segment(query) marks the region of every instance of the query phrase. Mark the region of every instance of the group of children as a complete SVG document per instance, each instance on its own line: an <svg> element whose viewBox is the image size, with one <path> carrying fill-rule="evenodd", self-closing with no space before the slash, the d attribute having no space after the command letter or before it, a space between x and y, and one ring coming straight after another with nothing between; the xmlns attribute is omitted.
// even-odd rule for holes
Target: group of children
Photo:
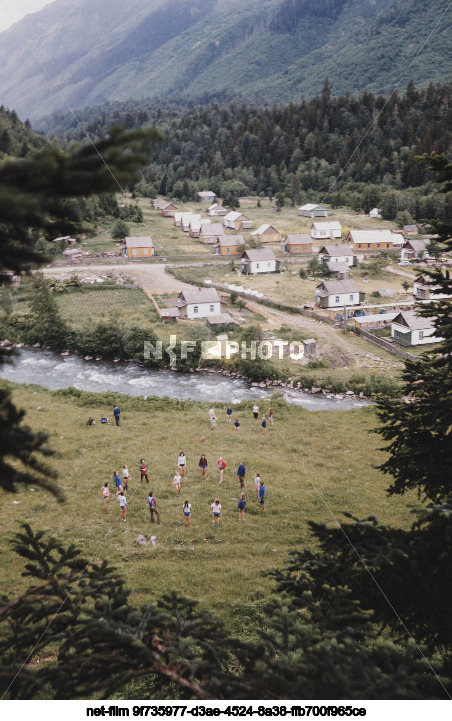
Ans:
<svg viewBox="0 0 452 721"><path fill-rule="evenodd" d="M127 465L124 465L122 471L122 480L117 470L114 471L115 497L119 502L121 513L121 519L126 522L128 505L125 493L128 489L128 485L131 478ZM246 498L244 491L246 468L242 460L238 466L237 473L241 492L238 501L239 520L245 520ZM177 464L178 470L174 476L172 484L175 488L176 496L180 495L181 489L181 482L186 479L187 459L185 452L181 451L178 457ZM265 506L265 487L259 473L255 473L254 486L259 502L260 508L263 512ZM157 524L161 524L161 515L157 508L157 500L151 490L146 501L150 511L150 522L154 524L154 515L157 520ZM219 525L221 510L220 498L216 498L211 505L212 513L212 526ZM183 526L191 526L191 503L186 498L183 505ZM140 485L145 480L149 485L148 468L145 459L141 459L139 464L140 478ZM201 454L198 466L201 476L201 480L205 480L208 467L208 462L205 454ZM217 463L217 467L219 474L219 483L223 483L225 470L228 466L221 455ZM101 489L104 502L104 511L107 512L110 495L109 483L105 482ZM212 405L209 410L212 431L216 426L216 415ZM259 407L255 401L253 408L254 421L258 423L259 413ZM226 422L230 423L232 419L232 409L229 404L226 413ZM263 416L262 423L262 433L266 433L267 420ZM237 418L234 424L237 435L241 424ZM273 427L273 412L270 407L268 418ZM102 416L101 423L109 423L108 418ZM92 425L96 422L90 417L88 424Z"/></svg>

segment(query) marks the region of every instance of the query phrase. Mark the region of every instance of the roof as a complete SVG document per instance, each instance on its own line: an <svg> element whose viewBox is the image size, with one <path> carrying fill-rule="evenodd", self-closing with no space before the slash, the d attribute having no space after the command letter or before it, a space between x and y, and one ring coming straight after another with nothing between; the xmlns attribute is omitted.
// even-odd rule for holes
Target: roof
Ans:
<svg viewBox="0 0 452 721"><path fill-rule="evenodd" d="M323 281L320 285L316 287L316 290L320 289L320 291L323 291L325 295L331 295L347 293L359 293L359 289L355 281L351 280L335 280L329 281Z"/></svg>
<svg viewBox="0 0 452 721"><path fill-rule="evenodd" d="M226 213L226 209L218 203L215 203L210 206L209 205L208 211L213 210L221 211L225 211Z"/></svg>
<svg viewBox="0 0 452 721"><path fill-rule="evenodd" d="M406 247L410 247L416 252L418 252L426 250L427 244L428 243L424 240L410 240L405 243L403 247L406 248Z"/></svg>
<svg viewBox="0 0 452 721"><path fill-rule="evenodd" d="M222 223L212 223L208 221L203 220L201 224L201 233L205 236L224 236L224 227Z"/></svg>
<svg viewBox="0 0 452 721"><path fill-rule="evenodd" d="M272 229L275 233L279 233L279 231L273 226L269 224L262 224L259 228L251 233L251 235L259 235L263 234L270 229Z"/></svg>
<svg viewBox="0 0 452 721"><path fill-rule="evenodd" d="M305 243L312 244L312 239L310 235L304 233L302 234L287 234L283 240L287 244L297 244L301 243L301 244Z"/></svg>
<svg viewBox="0 0 452 721"><path fill-rule="evenodd" d="M394 318L392 322L407 326L411 330L424 330L434 328L434 317L426 317L420 316L414 311L402 311Z"/></svg>
<svg viewBox="0 0 452 721"><path fill-rule="evenodd" d="M325 222L314 222L311 226L317 230L342 230L341 222L337 221L329 221Z"/></svg>
<svg viewBox="0 0 452 721"><path fill-rule="evenodd" d="M361 316L356 316L352 319L360 325L363 324L374 323L382 321L386 321L393 320L398 314L395 312L389 312L391 313L372 314Z"/></svg>
<svg viewBox="0 0 452 721"><path fill-rule="evenodd" d="M219 237L216 244L222 247L233 246L244 244L244 239L242 235L234 235L226 236L224 235Z"/></svg>
<svg viewBox="0 0 452 721"><path fill-rule="evenodd" d="M154 247L154 245L151 236L133 236L131 237L126 237L124 242L126 247L129 248L150 247Z"/></svg>
<svg viewBox="0 0 452 721"><path fill-rule="evenodd" d="M349 233L351 238L353 242L358 243L362 243L364 242L369 243L388 242L393 243L393 238L391 230L386 229L380 230L371 230L350 230Z"/></svg>
<svg viewBox="0 0 452 721"><path fill-rule="evenodd" d="M192 217L190 220L189 225L191 230L196 231L200 231L201 227L201 219L196 217Z"/></svg>
<svg viewBox="0 0 452 721"><path fill-rule="evenodd" d="M219 294L215 288L201 288L193 290L185 290L180 293L178 297L181 305L204 303L210 303L221 302Z"/></svg>
<svg viewBox="0 0 452 721"><path fill-rule="evenodd" d="M332 257L349 256L353 253L349 245L342 244L337 244L335 245L328 245L324 246L319 250L319 254L326 254Z"/></svg>
<svg viewBox="0 0 452 721"><path fill-rule="evenodd" d="M175 307L169 307L165 308L161 308L160 311L160 316L163 317L179 317L180 313L180 312L179 308Z"/></svg>
<svg viewBox="0 0 452 721"><path fill-rule="evenodd" d="M256 262L271 260L276 260L276 257L274 253L271 249L249 249L242 254L242 259L246 259L251 262Z"/></svg>
<svg viewBox="0 0 452 721"><path fill-rule="evenodd" d="M215 198L217 197L215 193L211 191L202 191L197 193L199 197L208 198Z"/></svg>
<svg viewBox="0 0 452 721"><path fill-rule="evenodd" d="M300 207L299 206L299 210L304 210L309 211L314 209L318 209L327 210L326 208L318 204L306 204Z"/></svg>
<svg viewBox="0 0 452 721"><path fill-rule="evenodd" d="M242 213L237 211L231 211L225 216L225 220L230 220L234 221L242 217L247 220L250 220L250 218Z"/></svg>
<svg viewBox="0 0 452 721"><path fill-rule="evenodd" d="M327 266L331 272L340 272L344 273L350 271L350 266L345 262L341 262L328 261Z"/></svg>
<svg viewBox="0 0 452 721"><path fill-rule="evenodd" d="M416 225L410 224L412 225L404 225L403 227L403 231L408 232L418 232L418 229Z"/></svg>

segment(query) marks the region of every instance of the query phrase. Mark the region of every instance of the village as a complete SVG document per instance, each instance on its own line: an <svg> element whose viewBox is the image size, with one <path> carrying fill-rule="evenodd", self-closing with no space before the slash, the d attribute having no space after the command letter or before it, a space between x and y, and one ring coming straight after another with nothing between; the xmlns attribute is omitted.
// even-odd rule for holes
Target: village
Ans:
<svg viewBox="0 0 452 721"><path fill-rule="evenodd" d="M227 210L212 191L200 191L197 203L181 208L173 201L160 197L153 200L139 199L140 207L145 208L145 224L134 224L134 234L126 235L113 251L105 238L101 253L94 253L72 238L65 238L67 246L61 255L73 271L96 262L122 262L134 273L137 266L163 264L166 272L185 282L179 293L175 286L163 293L151 283L139 282L163 324L200 321L224 335L228 330L243 326L245 313L253 314L258 321L271 321L270 308L287 311L284 321L291 326L290 314L298 314L311 321L312 337L308 338L306 361L322 356L322 343L316 346L319 324L327 323L340 332L353 331L390 354L403 358L407 348L421 349L442 339L435 337L432 319L420 316L415 311L415 304L427 303L441 297L426 275L414 275L424 267L449 263L446 257L439 261L429 253L430 238L425 229L410 224L399 229L382 220L378 207L351 218L340 209L332 209L325 205L312 203L288 210L273 207L271 200L256 203L256 199L241 199L239 210ZM279 341L276 330L270 335L273 342ZM54 267L62 270L60 260ZM123 197L124 204L131 200Z"/></svg>

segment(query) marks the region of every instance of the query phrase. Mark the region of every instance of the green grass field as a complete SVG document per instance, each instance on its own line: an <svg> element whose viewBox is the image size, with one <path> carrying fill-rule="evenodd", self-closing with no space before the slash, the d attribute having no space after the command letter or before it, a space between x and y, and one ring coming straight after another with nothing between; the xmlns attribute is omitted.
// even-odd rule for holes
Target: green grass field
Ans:
<svg viewBox="0 0 452 721"><path fill-rule="evenodd" d="M311 519L335 525L341 518L341 512L347 510L362 518L374 513L387 523L408 527L411 519L407 505L415 496L388 499L384 493L389 481L374 467L384 460L381 437L370 432L378 423L373 407L347 411L309 412L274 399L275 426L263 437L260 426L252 420L251 403L243 403L233 409L241 422L240 437L235 436L231 425L225 424L225 406L216 406L219 427L212 433L209 428L208 404L120 397L121 425L86 427L88 414L98 419L103 411L112 417L113 393L105 396L84 394L78 399L65 392L52 393L39 388L14 386L13 398L18 405L27 409L26 422L34 429L47 431L56 454L49 463L59 471L59 482L66 494L66 503L60 506L49 494L28 490L3 498L1 551L8 564L3 564L2 588L13 597L27 586L20 576L22 561L8 552L8 539L24 520L84 549L84 554L94 559L106 558L116 565L132 590L132 603L139 604L172 589L199 599L204 606L212 608L239 634L252 621L255 610L271 592L272 584L261 572L282 565L291 550L312 545L306 522ZM127 523L120 521L118 504L112 497L108 514L104 514L101 486L107 480L113 485L113 471L127 464L133 478L127 495L129 506ZM245 521L239 524L237 509L239 485L235 472L241 459L246 463L247 512ZM187 454L188 478L183 483L180 497L176 497L171 484L181 449ZM149 488L155 491L163 523L151 527L146 499ZM261 513L253 487L254 474L258 471L266 486L266 510ZM211 528L210 505L218 495L223 507L220 528ZM150 467L151 486L139 485L138 465L143 456ZM182 503L187 496L192 504L192 528L182 528ZM135 543L138 534L158 536L157 550ZM206 454L209 464L207 479L202 483L197 465L201 452ZM221 454L227 464L223 485L219 485L216 463ZM262 412L267 414L270 402L261 402Z"/></svg>

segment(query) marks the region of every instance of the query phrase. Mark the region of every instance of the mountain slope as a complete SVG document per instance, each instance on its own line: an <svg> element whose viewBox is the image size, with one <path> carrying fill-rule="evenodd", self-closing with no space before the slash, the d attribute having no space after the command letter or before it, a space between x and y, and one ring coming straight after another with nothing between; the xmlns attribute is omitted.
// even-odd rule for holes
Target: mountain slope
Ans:
<svg viewBox="0 0 452 721"><path fill-rule="evenodd" d="M443 0L330 0L226 0L57 0L37 13L30 15L0 35L0 101L16 110L20 115L35 118L56 110L78 107L110 100L184 95L196 99L208 94L234 93L252 101L289 101L316 94L328 75L334 93L369 91L386 94L407 69L447 6ZM452 8L448 10L432 37L402 80L404 85L411 79L420 86L450 78Z"/></svg>

